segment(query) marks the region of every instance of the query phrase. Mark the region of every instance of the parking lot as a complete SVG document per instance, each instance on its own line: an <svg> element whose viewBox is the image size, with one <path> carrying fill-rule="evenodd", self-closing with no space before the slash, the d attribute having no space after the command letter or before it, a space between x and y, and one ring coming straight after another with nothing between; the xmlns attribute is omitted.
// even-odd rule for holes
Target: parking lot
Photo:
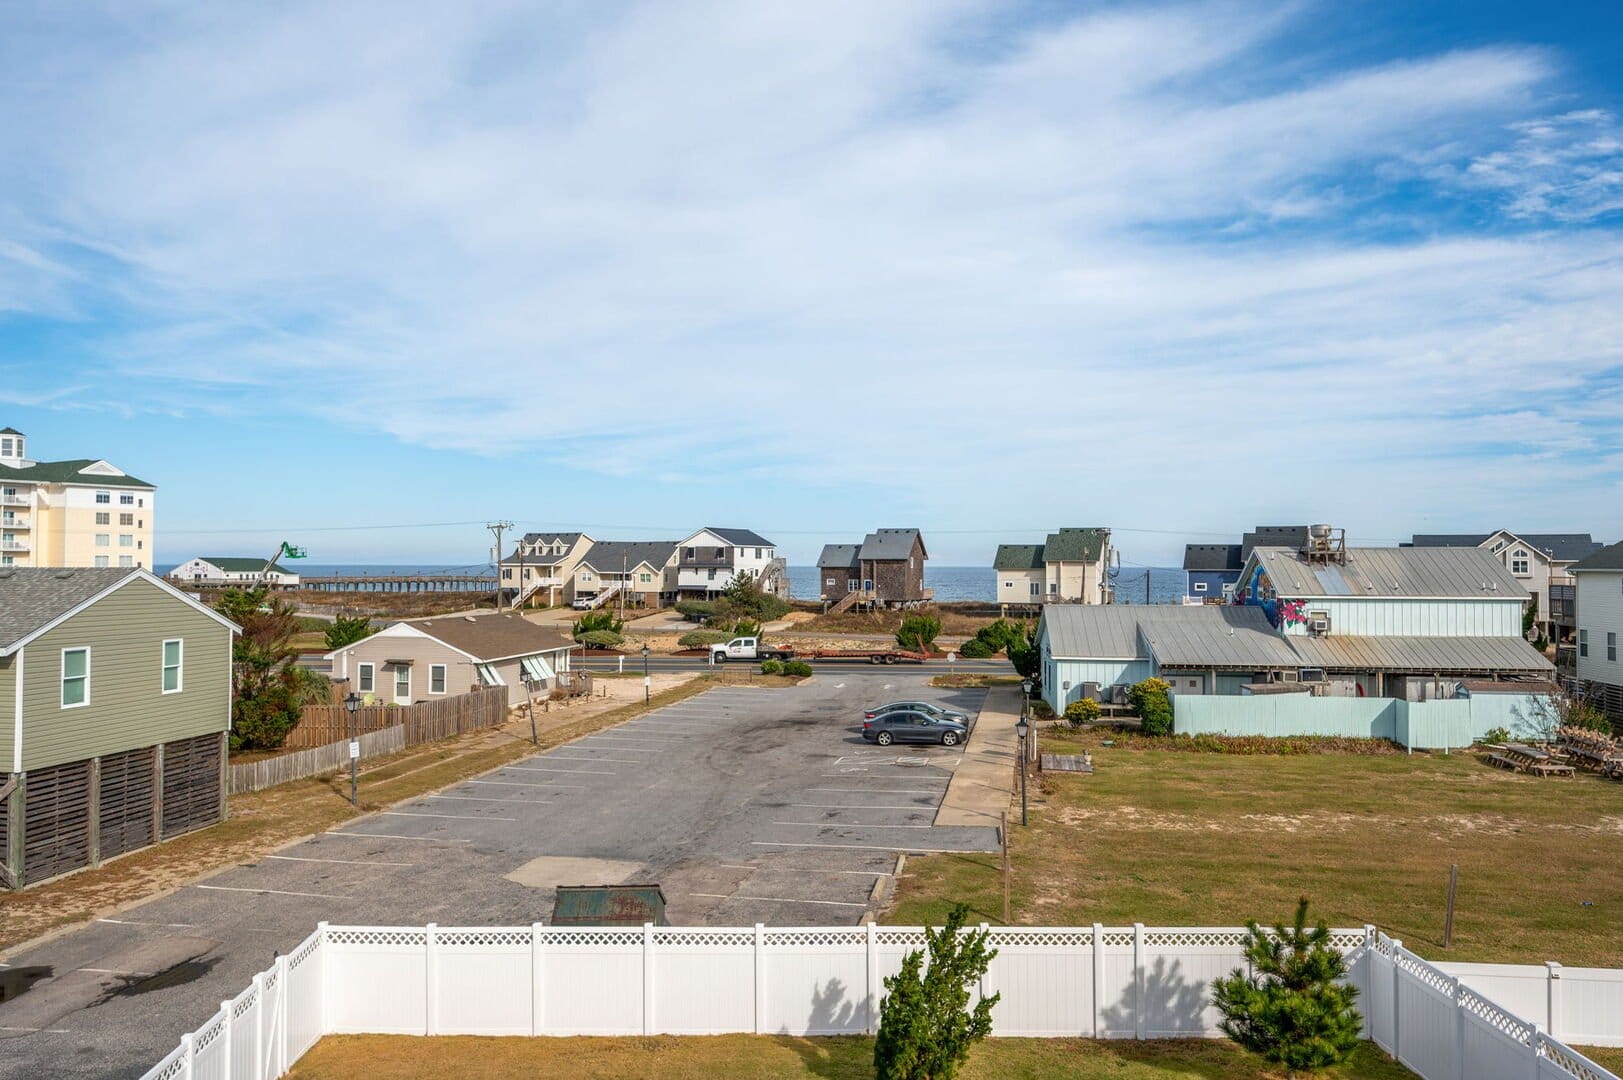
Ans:
<svg viewBox="0 0 1623 1080"><path fill-rule="evenodd" d="M265 964L274 952L294 946L316 923L508 925L550 920L554 885L657 881L665 892L672 924L844 925L862 920L876 886L886 881L900 851L986 850L997 846L995 830L971 827L936 828L931 823L963 748L870 746L860 739L861 708L886 700L921 697L977 714L985 691L931 690L923 672L857 666L823 668L811 683L782 691L726 686L364 819L194 884L7 960L1 979L29 969L31 988L0 1005L0 1076L137 1075Z"/></svg>

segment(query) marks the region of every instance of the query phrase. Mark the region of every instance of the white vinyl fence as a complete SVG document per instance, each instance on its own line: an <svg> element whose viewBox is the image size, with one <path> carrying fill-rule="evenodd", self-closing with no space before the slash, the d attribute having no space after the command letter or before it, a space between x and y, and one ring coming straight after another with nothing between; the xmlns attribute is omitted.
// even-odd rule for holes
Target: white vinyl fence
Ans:
<svg viewBox="0 0 1623 1080"><path fill-rule="evenodd" d="M356 927L325 925L264 973L147 1074L145 1080L266 1080L280 1076L326 1033L433 1035L851 1034L875 1031L884 978L898 971L907 952L924 946L922 929L900 927L786 928ZM993 1013L996 1036L1127 1038L1205 1037L1219 1035L1210 982L1244 965L1242 928L1104 927L990 929L997 953L979 991L1003 994ZM1524 978L1525 969L1478 965L1457 980L1370 928L1333 930L1333 942L1346 954L1370 1036L1427 1080L1572 1078L1618 1080L1531 1022L1503 1009L1465 984ZM1563 985L1562 1016L1594 1030L1590 1042L1623 1037L1618 998L1623 971L1610 978Z"/></svg>

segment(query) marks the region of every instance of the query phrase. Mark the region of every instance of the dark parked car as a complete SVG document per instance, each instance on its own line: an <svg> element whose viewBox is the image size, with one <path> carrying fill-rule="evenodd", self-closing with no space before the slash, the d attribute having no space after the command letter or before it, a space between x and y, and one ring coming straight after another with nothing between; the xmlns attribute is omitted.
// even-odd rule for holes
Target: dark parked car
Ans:
<svg viewBox="0 0 1623 1080"><path fill-rule="evenodd" d="M871 719L864 718L862 734L864 739L885 746L893 743L937 743L947 746L957 746L967 737L967 725L963 722L920 711L899 709L884 713Z"/></svg>
<svg viewBox="0 0 1623 1080"><path fill-rule="evenodd" d="M968 715L961 711L922 701L899 701L878 706L865 711L864 718L868 720L874 719L881 715L894 711L909 711L922 712L939 717L954 720L964 724L968 724Z"/></svg>

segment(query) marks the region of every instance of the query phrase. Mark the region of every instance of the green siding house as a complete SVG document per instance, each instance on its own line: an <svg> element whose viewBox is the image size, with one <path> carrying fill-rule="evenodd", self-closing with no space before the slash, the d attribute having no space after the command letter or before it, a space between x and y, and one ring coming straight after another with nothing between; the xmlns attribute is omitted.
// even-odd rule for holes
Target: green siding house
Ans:
<svg viewBox="0 0 1623 1080"><path fill-rule="evenodd" d="M218 821L224 816L225 742L230 725L232 641L237 629L231 622L142 569L0 568L0 884L23 887Z"/></svg>

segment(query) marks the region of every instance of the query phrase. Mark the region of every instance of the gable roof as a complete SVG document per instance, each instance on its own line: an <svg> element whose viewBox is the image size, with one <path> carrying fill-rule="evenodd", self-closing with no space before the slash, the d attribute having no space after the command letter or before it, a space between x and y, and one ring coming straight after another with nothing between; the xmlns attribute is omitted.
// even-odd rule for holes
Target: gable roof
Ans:
<svg viewBox="0 0 1623 1080"><path fill-rule="evenodd" d="M1470 547L1399 547L1347 548L1345 564L1306 561L1297 550L1279 547L1257 547L1249 558L1266 569L1276 593L1281 597L1420 598L1463 598L1525 600L1529 595L1498 558L1482 548Z"/></svg>
<svg viewBox="0 0 1623 1080"><path fill-rule="evenodd" d="M0 655L8 654L58 622L132 580L148 580L173 597L203 612L235 632L239 627L211 608L141 568L42 568L0 567Z"/></svg>
<svg viewBox="0 0 1623 1080"><path fill-rule="evenodd" d="M154 485L125 474L86 473L84 469L99 463L99 459L73 459L53 462L37 462L30 466L17 467L0 465L0 481L13 481L31 483L69 483L89 486L110 487L133 487L155 490Z"/></svg>
<svg viewBox="0 0 1623 1080"><path fill-rule="evenodd" d="M551 547L561 543L568 552L584 534L579 532L531 532L526 534L516 543L511 555L503 562L516 562L523 558L539 557L539 555L520 555L523 549L538 546Z"/></svg>
<svg viewBox="0 0 1623 1080"><path fill-rule="evenodd" d="M890 561L909 559L915 542L922 544L921 532L915 528L882 528L868 534L864 539L859 552L859 558L863 560Z"/></svg>
<svg viewBox="0 0 1623 1080"><path fill-rule="evenodd" d="M1493 532L1476 534L1415 534L1407 547L1477 547L1501 532L1532 545L1553 561L1568 562L1583 559L1604 547L1587 533L1521 533L1506 529L1500 529Z"/></svg>
<svg viewBox="0 0 1623 1080"><path fill-rule="evenodd" d="M4 428L0 428L0 435L7 435L22 436L25 434L13 428L8 426Z"/></svg>
<svg viewBox="0 0 1623 1080"><path fill-rule="evenodd" d="M994 570L1027 570L1044 568L1044 545L1018 544L1004 544L997 547L994 559Z"/></svg>
<svg viewBox="0 0 1623 1080"><path fill-rule="evenodd" d="M818 568L843 568L852 569L856 568L859 560L859 544L826 544L822 550L817 563Z"/></svg>
<svg viewBox="0 0 1623 1080"><path fill-rule="evenodd" d="M1244 562L1243 547L1239 544L1186 544L1183 565L1184 571L1232 571L1237 572L1243 568Z"/></svg>
<svg viewBox="0 0 1623 1080"><path fill-rule="evenodd" d="M1572 566L1570 570L1575 573L1591 571L1612 571L1623 570L1623 541L1601 548Z"/></svg>
<svg viewBox="0 0 1623 1080"><path fill-rule="evenodd" d="M267 560L262 558L240 557L217 557L204 556L197 557L223 571L239 573L244 572L261 573L267 568ZM277 563L269 563L270 571L291 575L295 575L298 571L291 570Z"/></svg>
<svg viewBox="0 0 1623 1080"><path fill-rule="evenodd" d="M689 540L703 532L711 533L732 546L758 546L767 547L774 546L772 542L752 531L747 529L707 527L687 538Z"/></svg>
<svg viewBox="0 0 1623 1080"><path fill-rule="evenodd" d="M575 642L561 633L535 624L518 615L506 613L492 613L474 616L460 616L410 621L404 624L480 661L487 662L578 647Z"/></svg>
<svg viewBox="0 0 1623 1080"><path fill-rule="evenodd" d="M615 573L631 570L645 562L657 569L664 568L676 551L679 542L671 541L599 541L594 543L579 563L601 573Z"/></svg>
<svg viewBox="0 0 1623 1080"><path fill-rule="evenodd" d="M1063 528L1047 535L1043 549L1044 562L1097 562L1101 557L1110 534L1108 529L1092 527L1079 528Z"/></svg>
<svg viewBox="0 0 1623 1080"><path fill-rule="evenodd" d="M1286 526L1260 526L1242 535L1241 554L1242 564L1250 555L1254 548L1263 546L1299 548L1305 547L1308 536L1308 525L1288 525Z"/></svg>
<svg viewBox="0 0 1623 1080"><path fill-rule="evenodd" d="M1146 659L1153 655L1162 666L1238 667L1252 669L1295 666L1299 663L1286 640L1274 630L1261 608L1226 605L1068 605L1046 605L1041 620L1047 631L1049 655L1062 659Z"/></svg>

